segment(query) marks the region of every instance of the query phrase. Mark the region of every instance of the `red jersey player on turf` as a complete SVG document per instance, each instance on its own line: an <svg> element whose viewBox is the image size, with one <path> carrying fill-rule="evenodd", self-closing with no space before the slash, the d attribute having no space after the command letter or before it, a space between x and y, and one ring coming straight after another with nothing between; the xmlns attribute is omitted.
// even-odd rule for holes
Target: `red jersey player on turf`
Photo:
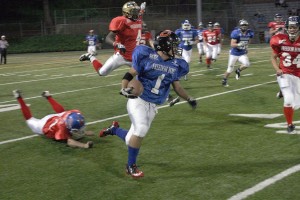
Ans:
<svg viewBox="0 0 300 200"><path fill-rule="evenodd" d="M134 49L140 42L142 31L142 15L144 12L146 4L145 2L141 4L140 8L133 0L124 4L122 8L123 15L113 18L110 23L109 28L110 32L107 36L105 41L113 46L115 51L113 55L103 64L92 55L88 53L82 55L79 59L81 61L90 61L93 65L94 68L100 76L105 76L109 74L109 73L123 65L131 66L132 62L132 53Z"/></svg>
<svg viewBox="0 0 300 200"><path fill-rule="evenodd" d="M283 105L284 109L284 113L287 123L288 127L287 129L288 133L295 133L295 127L293 124L293 120L294 110L299 109L300 105L300 47L300 34L299 27L300 21L299 16L292 16L288 18L285 24L287 34L278 34L272 37L270 43L271 47L273 51L272 53L271 60L273 66L276 71L277 76L277 80L283 95L284 103ZM277 61L279 58L279 62Z"/></svg>
<svg viewBox="0 0 300 200"><path fill-rule="evenodd" d="M51 105L56 114L51 114L39 119L33 117L29 108L25 103L19 90L14 90L13 92L14 96L20 104L21 110L24 117L29 128L35 133L39 135L44 135L48 138L53 139L57 141L66 141L68 146L73 147L86 148L90 148L94 145L92 141L88 141L87 143L83 143L76 140L83 138L84 135L92 135L92 132L84 130L85 126L85 122L84 118L79 110L70 110L66 111L63 106L58 103L50 94L48 90L42 93L42 96L46 98Z"/></svg>

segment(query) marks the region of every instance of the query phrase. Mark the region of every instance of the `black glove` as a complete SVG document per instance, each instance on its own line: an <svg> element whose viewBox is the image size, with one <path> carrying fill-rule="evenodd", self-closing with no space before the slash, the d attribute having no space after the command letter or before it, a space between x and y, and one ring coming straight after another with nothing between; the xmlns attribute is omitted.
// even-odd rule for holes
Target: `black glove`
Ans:
<svg viewBox="0 0 300 200"><path fill-rule="evenodd" d="M279 32L283 30L283 28L281 27L277 29L277 32Z"/></svg>
<svg viewBox="0 0 300 200"><path fill-rule="evenodd" d="M132 94L131 93L131 92L133 88L122 88L120 91L120 95L122 95L126 97L127 98L133 98L131 99L136 98L138 97Z"/></svg>
<svg viewBox="0 0 300 200"><path fill-rule="evenodd" d="M193 109L196 109L197 105L197 101L195 99L191 98L190 98L187 100L190 105Z"/></svg>
<svg viewBox="0 0 300 200"><path fill-rule="evenodd" d="M179 96L169 102L169 106L172 107L173 106L180 101L180 97Z"/></svg>
<svg viewBox="0 0 300 200"><path fill-rule="evenodd" d="M126 51L126 49L124 45L120 43L117 43L116 46L120 51L120 52L124 54Z"/></svg>

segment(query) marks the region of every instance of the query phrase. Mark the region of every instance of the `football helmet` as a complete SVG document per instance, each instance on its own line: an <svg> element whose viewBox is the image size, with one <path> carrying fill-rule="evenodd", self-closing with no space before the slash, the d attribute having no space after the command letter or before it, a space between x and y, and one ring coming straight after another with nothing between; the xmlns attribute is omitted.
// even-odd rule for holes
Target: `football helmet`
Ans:
<svg viewBox="0 0 300 200"><path fill-rule="evenodd" d="M203 28L203 26L204 26L202 22L199 22L198 26L199 28Z"/></svg>
<svg viewBox="0 0 300 200"><path fill-rule="evenodd" d="M128 1L130 2L125 3L122 8L123 15L127 18L131 19L131 20L135 21L137 20L139 16L140 8L137 3L133 1Z"/></svg>
<svg viewBox="0 0 300 200"><path fill-rule="evenodd" d="M191 25L189 21L190 20L186 20L182 22L182 29L185 30L191 30Z"/></svg>
<svg viewBox="0 0 300 200"><path fill-rule="evenodd" d="M145 31L149 30L148 29L147 24L143 22L142 26L142 30Z"/></svg>
<svg viewBox="0 0 300 200"><path fill-rule="evenodd" d="M207 27L209 29L213 29L213 23L212 22L208 22Z"/></svg>
<svg viewBox="0 0 300 200"><path fill-rule="evenodd" d="M281 22L283 18L281 14L277 13L278 14L275 14L274 18L275 22Z"/></svg>
<svg viewBox="0 0 300 200"><path fill-rule="evenodd" d="M291 16L286 20L285 24L286 30L290 40L293 41L297 38L298 35L299 37L299 32L300 20L299 16Z"/></svg>
<svg viewBox="0 0 300 200"><path fill-rule="evenodd" d="M83 137L84 136L85 120L83 116L79 113L77 112L73 112L67 116L66 122L66 126L70 133L74 139L79 139Z"/></svg>
<svg viewBox="0 0 300 200"><path fill-rule="evenodd" d="M181 56L182 52L182 49L178 47L179 43L180 43L180 39L175 33L170 30L165 30L163 31L162 31L156 36L154 44L154 47L156 51L162 51L166 56L167 54L170 58L174 58L176 56L174 55ZM171 50L171 55L170 53Z"/></svg>
<svg viewBox="0 0 300 200"><path fill-rule="evenodd" d="M249 23L245 20L243 19L239 21L239 26L241 30L242 32L243 30L243 32L248 30Z"/></svg>
<svg viewBox="0 0 300 200"><path fill-rule="evenodd" d="M215 22L214 25L214 27L220 27L220 23L219 22Z"/></svg>

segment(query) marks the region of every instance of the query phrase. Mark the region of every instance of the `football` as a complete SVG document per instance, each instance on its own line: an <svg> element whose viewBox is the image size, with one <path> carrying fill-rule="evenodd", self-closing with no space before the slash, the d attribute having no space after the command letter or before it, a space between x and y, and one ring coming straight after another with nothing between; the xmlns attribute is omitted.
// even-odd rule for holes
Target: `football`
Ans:
<svg viewBox="0 0 300 200"><path fill-rule="evenodd" d="M142 83L138 80L134 79L129 82L127 87L129 88L133 88L133 89L130 93L136 96L140 96L143 92L144 89Z"/></svg>

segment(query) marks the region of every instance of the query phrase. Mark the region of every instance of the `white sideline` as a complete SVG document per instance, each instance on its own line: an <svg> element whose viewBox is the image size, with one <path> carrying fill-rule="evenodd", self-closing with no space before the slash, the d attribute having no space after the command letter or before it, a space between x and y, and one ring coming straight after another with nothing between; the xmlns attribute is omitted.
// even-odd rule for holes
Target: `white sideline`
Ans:
<svg viewBox="0 0 300 200"><path fill-rule="evenodd" d="M253 194L263 189L288 176L299 171L300 171L300 164L298 164L276 175L261 182L252 187L229 198L228 200L240 200L244 199Z"/></svg>

